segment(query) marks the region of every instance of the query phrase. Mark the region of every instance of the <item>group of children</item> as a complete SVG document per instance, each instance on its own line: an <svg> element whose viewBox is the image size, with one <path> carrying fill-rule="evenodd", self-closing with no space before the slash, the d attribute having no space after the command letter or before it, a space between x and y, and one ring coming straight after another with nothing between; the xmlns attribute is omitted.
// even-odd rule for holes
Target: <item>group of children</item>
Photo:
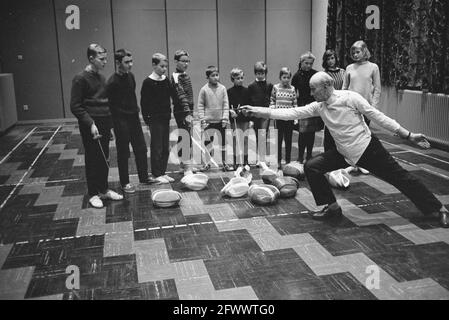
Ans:
<svg viewBox="0 0 449 320"><path fill-rule="evenodd" d="M166 172L170 152L169 147L170 121L173 113L178 129L188 132L190 147L194 115L194 99L191 80L187 72L190 61L189 54L184 50L178 50L174 57L176 69L169 78L166 74L168 69L168 60L163 54L157 53L152 56L153 73L142 83L140 106L144 122L149 126L151 137L150 149L152 178L148 175L147 149L139 117L139 109L135 92L136 82L131 70L133 62L131 52L124 49L117 50L114 55L117 71L106 81L100 72L106 64L106 50L97 44L91 44L87 53L89 64L83 72L75 76L72 85L71 110L78 120L85 151L86 175L90 205L96 208L103 208L103 199L122 200L123 196L109 189L107 184L110 131L114 128L120 183L124 193L135 193L135 187L129 182L128 161L130 154L129 143L134 153L140 184L167 183L174 181ZM273 85L267 81L268 68L264 62L257 62L254 67L255 81L246 88L243 84L244 72L239 68L232 69L230 75L233 87L226 89L220 82L219 69L210 65L206 70L207 83L199 91L196 111L203 131L217 130L221 135L223 170L229 171L248 164L248 140L238 138L233 148L233 164L226 162L226 129L246 131L253 125L257 141L269 132L270 121L266 119L248 118L240 112L240 108L247 105L277 109L304 106L314 101L310 93L309 80L317 72L312 68L315 58L311 52L301 55L299 69L295 75L287 68L281 68L279 75L280 83ZM323 55L323 66L326 72L336 80L336 88L357 91L376 107L379 101L380 89L379 68L369 61L370 55L364 42L357 42L351 49L351 55L355 62L345 70L339 68L336 53L330 49ZM311 159L316 132L322 130L324 125L320 117L297 121L275 121L274 126L278 131L278 165L281 170L282 156L282 145L285 141L285 163L290 164L293 130L299 130L299 151L298 162ZM190 152L181 149L178 153L183 168L188 172L192 169ZM336 147L327 131L325 135L325 149ZM207 160L200 170L207 171L211 166ZM207 136L206 147L213 141L214 135ZM181 134L178 141L182 140Z"/></svg>

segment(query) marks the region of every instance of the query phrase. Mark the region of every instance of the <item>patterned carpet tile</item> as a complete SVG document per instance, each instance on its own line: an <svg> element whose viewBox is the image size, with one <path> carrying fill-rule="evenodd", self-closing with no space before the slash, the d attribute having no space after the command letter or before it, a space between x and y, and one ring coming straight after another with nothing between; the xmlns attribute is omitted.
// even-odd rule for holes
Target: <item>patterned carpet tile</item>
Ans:
<svg viewBox="0 0 449 320"><path fill-rule="evenodd" d="M5 156L33 129L32 134L8 156L0 166L0 299L105 299L184 300L196 299L243 300L302 300L449 299L449 233L440 227L434 218L424 217L411 201L390 185L372 176L354 175L349 190L335 190L336 196L343 207L344 217L338 221L319 222L312 219L311 212L317 209L307 181L301 181L296 198L279 200L275 205L264 207L252 204L247 197L236 199L221 196L220 191L233 175L215 169L208 173L210 178L207 188L201 191L188 191L180 182L182 176L176 163L168 164L168 172L176 181L170 185L139 187L137 192L118 202L105 201L105 208L100 210L89 208L84 175L84 152L76 123L65 123L58 129L59 125L19 126L0 138L0 159ZM380 133L380 138L386 142L385 146L433 192L448 204L449 175L448 154L439 151L417 154L419 150L394 137ZM156 208L151 201L152 191L167 188L181 192L183 199L178 207L166 209ZM115 144L111 141L110 188L120 191ZM79 270L80 289L67 288L69 265ZM371 288L367 283L372 267L379 272L380 288ZM134 158L132 154L129 163L131 182L138 183ZM253 180L259 183L261 171L252 167ZM321 151L322 134L317 134L316 152ZM150 141L148 130L143 128L148 146ZM294 142L293 159L297 154L297 146ZM172 137L171 146L176 144L176 137Z"/></svg>

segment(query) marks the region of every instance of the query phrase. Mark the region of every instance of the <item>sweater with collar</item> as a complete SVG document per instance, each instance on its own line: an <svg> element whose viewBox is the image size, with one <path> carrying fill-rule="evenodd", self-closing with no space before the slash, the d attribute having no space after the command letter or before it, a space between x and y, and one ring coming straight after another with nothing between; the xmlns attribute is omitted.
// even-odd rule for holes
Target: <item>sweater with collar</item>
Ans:
<svg viewBox="0 0 449 320"><path fill-rule="evenodd" d="M141 89L141 105L143 118L146 124L150 124L150 121L165 120L170 120L171 116L171 100L172 90L169 79L164 76L159 76L154 73L144 80Z"/></svg>

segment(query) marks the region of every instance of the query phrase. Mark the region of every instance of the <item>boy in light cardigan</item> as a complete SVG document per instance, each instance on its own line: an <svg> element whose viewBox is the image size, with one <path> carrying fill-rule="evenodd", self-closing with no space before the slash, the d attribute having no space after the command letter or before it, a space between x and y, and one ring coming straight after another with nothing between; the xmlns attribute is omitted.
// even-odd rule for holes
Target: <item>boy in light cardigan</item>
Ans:
<svg viewBox="0 0 449 320"><path fill-rule="evenodd" d="M229 103L226 87L219 83L219 70L214 66L209 66L206 70L206 76L209 82L200 89L198 100L198 114L202 129L206 132L211 129L219 130L222 140L222 154L223 170L228 172L229 168L225 161L225 130L229 124ZM207 171L211 168L208 160L203 167L201 171ZM213 135L208 134L210 138L206 143L206 148L213 140Z"/></svg>

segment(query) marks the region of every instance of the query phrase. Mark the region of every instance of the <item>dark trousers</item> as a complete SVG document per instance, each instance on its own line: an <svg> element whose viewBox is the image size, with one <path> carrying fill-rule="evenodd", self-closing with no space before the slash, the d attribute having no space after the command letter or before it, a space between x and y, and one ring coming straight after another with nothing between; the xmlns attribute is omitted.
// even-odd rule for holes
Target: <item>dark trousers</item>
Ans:
<svg viewBox="0 0 449 320"><path fill-rule="evenodd" d="M117 158L120 182L123 187L129 183L129 179L128 160L130 156L129 144L131 144L133 149L139 180L141 182L146 182L148 179L147 149L138 113L134 114L122 114L114 115L113 118L114 130L116 137Z"/></svg>
<svg viewBox="0 0 449 320"><path fill-rule="evenodd" d="M222 155L222 163L226 163L226 148L225 150L226 144L226 130L227 129L223 128L221 121L220 123L212 123L208 125L204 131L205 131L206 137L205 142L205 146L208 150L209 145L213 142L214 142L214 137L213 133L208 130L214 129L219 131L222 139L221 143Z"/></svg>
<svg viewBox="0 0 449 320"><path fill-rule="evenodd" d="M108 174L109 170L105 158L109 160L109 145L112 125L112 121L110 117L99 117L94 119L95 125L98 127L99 134L103 137L98 140L94 140L91 132L91 128L79 123L79 128L85 152L85 172L88 191L88 195L91 197L101 193L105 193L108 189ZM99 144L101 144L104 152L104 157L102 152Z"/></svg>
<svg viewBox="0 0 449 320"><path fill-rule="evenodd" d="M434 212L438 212L442 206L441 202L416 178L398 164L380 142L377 137L373 136L369 145L357 164L359 166L365 168L378 177L394 186L410 199L423 214L428 215ZM316 202L319 206L335 203L336 199L324 174L330 172L349 166L343 157L335 148L318 156L307 162L305 166L305 173Z"/></svg>
<svg viewBox="0 0 449 320"><path fill-rule="evenodd" d="M285 140L285 159L287 164L291 162L292 139L294 127L294 121L288 121L276 120L275 127L278 131L278 166L281 167L282 153L282 144Z"/></svg>
<svg viewBox="0 0 449 320"><path fill-rule="evenodd" d="M179 130L186 130L189 134L189 138L190 136L191 137L191 126L188 125L185 120L186 116L187 115L182 115L184 116L175 117L176 122ZM181 160L181 164L182 163L183 155L182 148L180 148L178 152L178 155ZM182 136L180 135L179 134L178 141L178 145L182 140ZM192 142L191 138L190 138L189 144L191 148L192 146ZM190 161L190 157L186 157L189 159Z"/></svg>
<svg viewBox="0 0 449 320"><path fill-rule="evenodd" d="M307 153L306 160L308 160L312 158L313 154L313 149L315 141L315 132L310 132L312 133L299 133L298 147L299 151L298 156L298 160L299 162L303 162L304 158L304 154L307 147Z"/></svg>
<svg viewBox="0 0 449 320"><path fill-rule="evenodd" d="M336 148L335 142L328 129L325 126L324 133L324 151L326 152Z"/></svg>
<svg viewBox="0 0 449 320"><path fill-rule="evenodd" d="M151 153L151 168L153 176L157 177L165 175L167 167L169 156L169 136L170 120L156 119L150 121L150 125L149 125L151 137L150 151Z"/></svg>

